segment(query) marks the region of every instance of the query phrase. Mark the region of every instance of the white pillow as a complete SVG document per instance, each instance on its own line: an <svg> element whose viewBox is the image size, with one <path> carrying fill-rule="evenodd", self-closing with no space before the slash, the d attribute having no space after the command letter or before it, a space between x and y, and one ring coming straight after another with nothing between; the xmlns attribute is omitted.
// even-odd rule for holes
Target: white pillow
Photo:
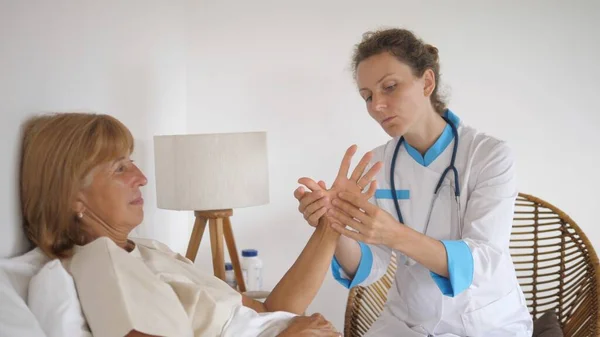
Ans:
<svg viewBox="0 0 600 337"><path fill-rule="evenodd" d="M22 255L11 258L4 258L0 259L0 269L4 270L8 279L19 296L27 303L28 284L30 280L50 259L38 248L36 248Z"/></svg>
<svg viewBox="0 0 600 337"><path fill-rule="evenodd" d="M64 268L60 260L56 259L45 264L41 270L32 278L29 284L28 300L28 304L31 311L48 337L92 337L80 305L74 282L71 276Z"/></svg>
<svg viewBox="0 0 600 337"><path fill-rule="evenodd" d="M17 336L42 337L46 336L33 314L27 306L25 301L18 293L12 285L7 273L0 267L0 336L4 337Z"/></svg>

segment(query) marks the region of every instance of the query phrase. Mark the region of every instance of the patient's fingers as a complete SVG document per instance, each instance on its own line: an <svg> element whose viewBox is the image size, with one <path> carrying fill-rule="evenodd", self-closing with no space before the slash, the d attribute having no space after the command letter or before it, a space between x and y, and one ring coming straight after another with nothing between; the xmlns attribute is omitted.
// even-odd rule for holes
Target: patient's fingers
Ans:
<svg viewBox="0 0 600 337"><path fill-rule="evenodd" d="M358 183L359 180L363 174L365 169L369 163L373 156L372 152L367 152L362 158L353 171L350 180Z"/></svg>
<svg viewBox="0 0 600 337"><path fill-rule="evenodd" d="M347 179L348 174L352 158L355 153L356 153L357 147L356 145L351 145L346 151L342 160L338 173L338 177L343 177Z"/></svg>
<svg viewBox="0 0 600 337"><path fill-rule="evenodd" d="M293 319L287 329L282 332L279 336L282 337L333 337L342 336L335 329L332 324L328 321L319 313L316 313L310 316L298 316Z"/></svg>
<svg viewBox="0 0 600 337"><path fill-rule="evenodd" d="M372 180L370 183L368 191L365 194L365 196L369 199L370 199L375 195L377 188L377 182L376 180Z"/></svg>
<svg viewBox="0 0 600 337"><path fill-rule="evenodd" d="M316 323L318 331L317 330L316 336L331 337L337 336L341 336L341 334L339 334L335 328L332 323L325 319L321 314L317 313L310 316L311 320Z"/></svg>
<svg viewBox="0 0 600 337"><path fill-rule="evenodd" d="M383 163L381 162L377 162L367 171L368 172L358 179L357 183L359 186L364 188L375 176L381 169L383 167Z"/></svg>

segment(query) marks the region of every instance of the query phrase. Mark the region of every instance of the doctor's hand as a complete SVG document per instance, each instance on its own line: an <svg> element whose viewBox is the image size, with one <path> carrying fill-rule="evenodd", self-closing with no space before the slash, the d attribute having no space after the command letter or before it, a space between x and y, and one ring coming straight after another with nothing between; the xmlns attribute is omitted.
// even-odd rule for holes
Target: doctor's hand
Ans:
<svg viewBox="0 0 600 337"><path fill-rule="evenodd" d="M305 177L298 180L298 182L306 186L312 192L306 192L303 187L299 187L293 194L300 201L299 210L310 225L317 226L320 218L332 207L330 202L334 196L341 192L350 192L357 193L362 198L367 201L374 195L377 187L376 183L373 179L383 165L380 161L376 163L365 173L364 172L372 157L372 152L367 152L362 158L353 171L349 179L348 175L352 158L356 152L357 146L353 145L347 149L342 161L337 175L331 189L327 190L325 183L321 181L317 184L314 180ZM368 190L363 192L368 185Z"/></svg>
<svg viewBox="0 0 600 337"><path fill-rule="evenodd" d="M294 192L294 196L299 202L299 206L298 208L299 212L303 214L304 218L311 226L316 227L318 224L319 220L326 212L329 209L330 201L328 197L327 190L325 182L321 181L315 184L314 180L307 178L301 178L301 180L305 180L305 186L312 186L308 189L312 192L307 191L302 186L297 188Z"/></svg>
<svg viewBox="0 0 600 337"><path fill-rule="evenodd" d="M320 314L314 314L310 316L298 316L293 319L287 329L277 336L279 337L337 337L342 335L333 327L333 325L329 322Z"/></svg>
<svg viewBox="0 0 600 337"><path fill-rule="evenodd" d="M332 225L333 229L343 235L358 241L370 244L382 244L392 248L398 242L398 238L403 234L401 232L404 228L404 224L399 223L391 214L367 201L360 195L355 193L341 192L332 201L333 207L326 214L336 220ZM347 226L355 230L355 232L344 227Z"/></svg>

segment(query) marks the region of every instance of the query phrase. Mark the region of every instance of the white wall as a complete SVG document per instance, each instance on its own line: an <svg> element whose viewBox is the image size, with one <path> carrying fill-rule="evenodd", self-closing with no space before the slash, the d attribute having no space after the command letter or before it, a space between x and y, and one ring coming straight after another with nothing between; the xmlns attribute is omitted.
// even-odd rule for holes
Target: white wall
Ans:
<svg viewBox="0 0 600 337"><path fill-rule="evenodd" d="M1 182L0 197L0 210L3 242L10 242L21 233L17 224L16 164L18 127L25 118L34 113L54 111L92 111L112 114L128 126L136 139L136 149L134 157L148 177L150 183L144 188L146 217L136 234L160 239L179 250L186 246L188 229L187 217L181 214L156 209L152 136L157 133L185 132L186 106L186 88L184 3L161 1L22 1L0 0L0 130L2 137L0 152L6 160L0 161ZM2 243L0 247L1 257L15 252L14 248Z"/></svg>
<svg viewBox="0 0 600 337"><path fill-rule="evenodd" d="M318 1L284 2L250 1L197 1L188 12L188 132L216 132L254 130L268 130L269 134L271 201L269 205L235 211L233 223L239 246L258 248L266 267L266 286L273 286L293 262L311 233L298 212L292 193L299 177L306 175L331 182L345 148L356 142L361 153L385 141L387 137L369 117L354 87L349 67L352 46L359 41L362 32L381 26L400 26L409 28L440 49L442 64L442 80L450 91L450 107L467 123L511 142L517 154L520 190L543 198L559 206L576 220L600 249L600 229L597 225L595 210L600 182L596 177L600 119L596 98L600 74L600 44L599 37L600 1L483 2L479 1L430 2L388 1ZM347 292L329 277L310 310L322 312L341 329ZM205 241L198 263L210 269L209 252Z"/></svg>

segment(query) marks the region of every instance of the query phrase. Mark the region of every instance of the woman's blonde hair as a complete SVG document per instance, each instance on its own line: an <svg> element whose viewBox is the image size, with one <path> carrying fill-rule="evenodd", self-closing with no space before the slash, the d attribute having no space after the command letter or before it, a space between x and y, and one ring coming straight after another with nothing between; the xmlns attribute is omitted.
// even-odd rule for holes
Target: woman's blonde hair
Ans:
<svg viewBox="0 0 600 337"><path fill-rule="evenodd" d="M84 185L87 177L97 166L133 152L134 142L131 133L120 121L110 115L85 113L57 113L36 116L27 120L22 127L22 135L20 173L20 195L24 229L29 239L51 258L69 257L73 246L84 244L84 232L73 207L78 193Z"/></svg>

